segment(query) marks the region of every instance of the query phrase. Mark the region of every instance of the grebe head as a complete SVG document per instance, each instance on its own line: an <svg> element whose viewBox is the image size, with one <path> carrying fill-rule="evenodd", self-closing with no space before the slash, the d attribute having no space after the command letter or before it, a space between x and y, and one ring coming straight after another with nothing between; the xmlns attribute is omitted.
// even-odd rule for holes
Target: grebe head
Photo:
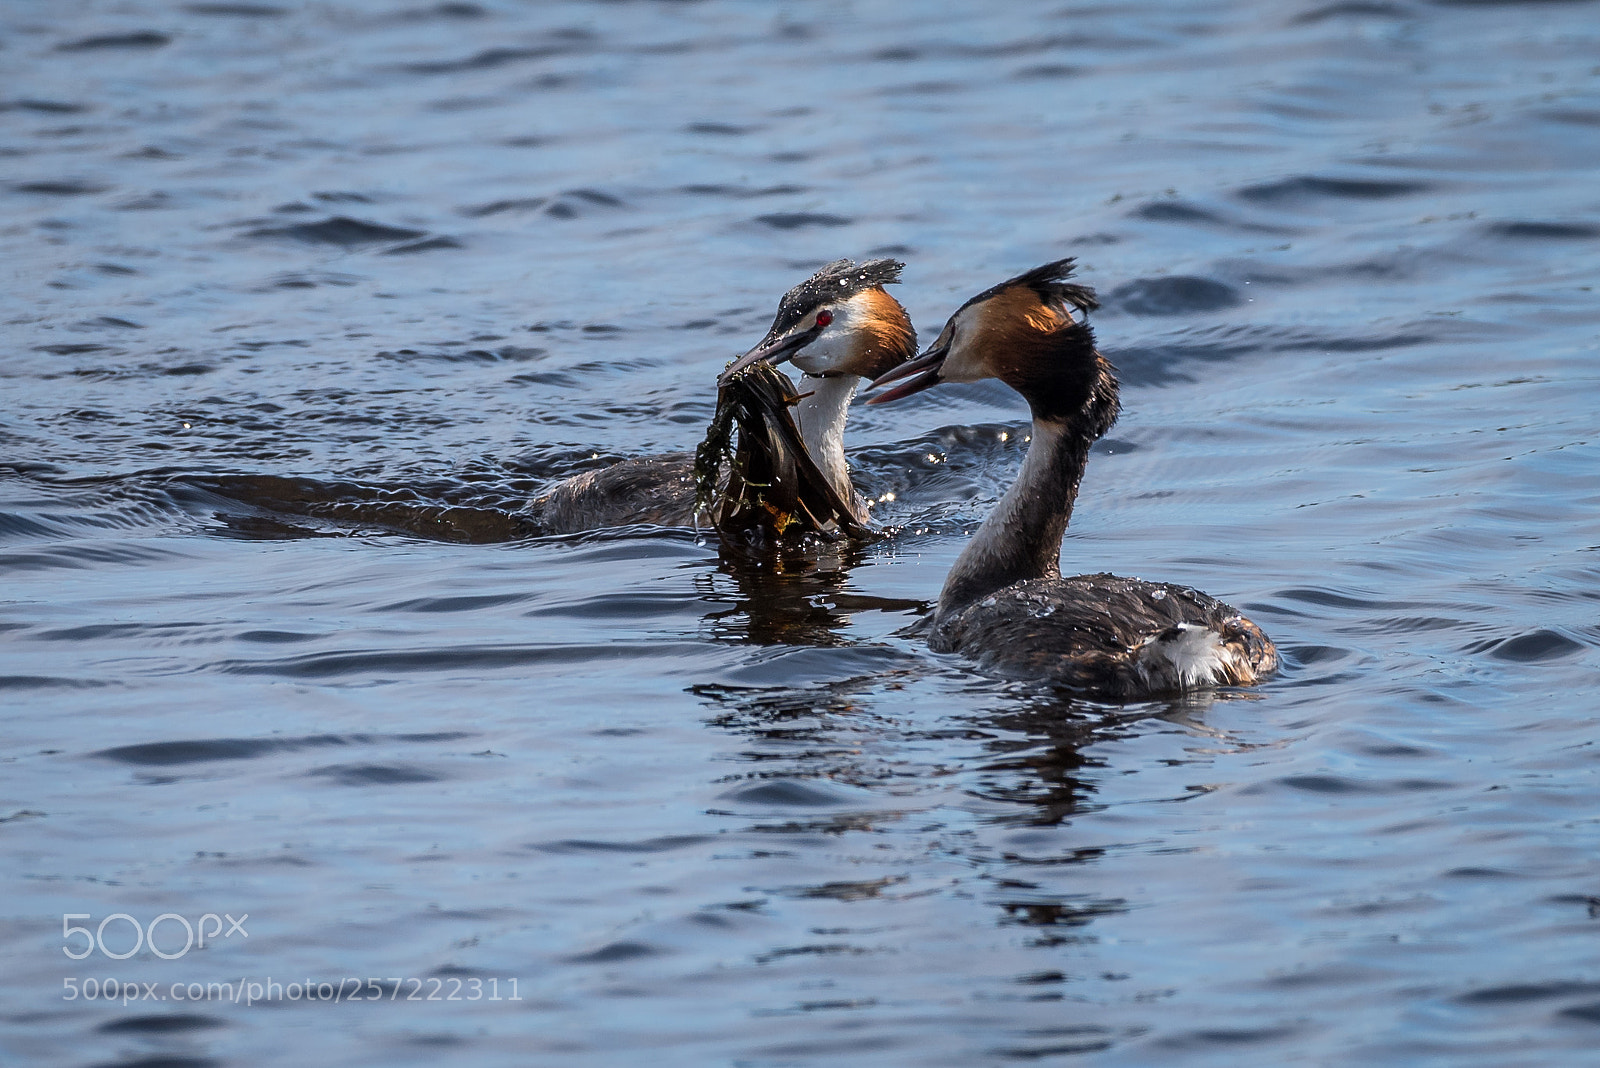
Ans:
<svg viewBox="0 0 1600 1068"><path fill-rule="evenodd" d="M916 351L916 333L905 310L882 286L897 283L904 264L887 258L857 264L845 258L827 265L784 295L771 328L761 343L733 363L721 376L721 381L763 359L778 364L790 359L805 374L821 377L851 375L872 379L911 359Z"/></svg>
<svg viewBox="0 0 1600 1068"><path fill-rule="evenodd" d="M1027 398L1035 417L1057 422L1090 415L1085 408L1094 404L1094 421L1105 425L1084 428L1097 436L1108 428L1116 413L1116 381L1110 364L1096 351L1092 329L1083 318L1074 316L1073 308L1081 314L1099 306L1091 288L1066 282L1075 262L1069 258L1042 265L973 296L951 316L936 341L920 356L879 377L869 389L907 378L902 384L868 400L872 405L895 400L946 382L971 382L996 377Z"/></svg>

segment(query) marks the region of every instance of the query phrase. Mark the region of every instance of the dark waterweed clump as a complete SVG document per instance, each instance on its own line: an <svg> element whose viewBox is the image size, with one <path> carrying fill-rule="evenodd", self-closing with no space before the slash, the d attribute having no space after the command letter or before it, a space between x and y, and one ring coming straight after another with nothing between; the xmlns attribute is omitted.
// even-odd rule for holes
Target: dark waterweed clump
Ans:
<svg viewBox="0 0 1600 1068"><path fill-rule="evenodd" d="M784 374L763 360L726 377L719 387L717 408L694 460L697 511L722 533L748 539L792 539L808 535L857 538L871 536L866 517L836 491L807 452L791 410L802 397Z"/></svg>

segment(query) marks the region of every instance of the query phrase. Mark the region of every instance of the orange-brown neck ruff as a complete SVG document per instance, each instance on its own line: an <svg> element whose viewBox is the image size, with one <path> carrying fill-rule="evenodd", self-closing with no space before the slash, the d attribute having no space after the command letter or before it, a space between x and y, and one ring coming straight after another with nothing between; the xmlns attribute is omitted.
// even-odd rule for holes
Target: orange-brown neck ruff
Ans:
<svg viewBox="0 0 1600 1068"><path fill-rule="evenodd" d="M872 380L914 356L916 352L916 333L908 315L898 301L880 287L874 287L857 295L852 301L858 321L856 328L856 340L849 358L838 370Z"/></svg>
<svg viewBox="0 0 1600 1068"><path fill-rule="evenodd" d="M1066 423L1069 430L1097 438L1108 430L1118 412L1117 385L1113 367L1096 351L1092 328L1058 304L1042 302L1033 287L1018 285L1007 288L977 307L972 336L962 340L964 350L983 353L983 370L1012 387L1027 400L1035 418Z"/></svg>

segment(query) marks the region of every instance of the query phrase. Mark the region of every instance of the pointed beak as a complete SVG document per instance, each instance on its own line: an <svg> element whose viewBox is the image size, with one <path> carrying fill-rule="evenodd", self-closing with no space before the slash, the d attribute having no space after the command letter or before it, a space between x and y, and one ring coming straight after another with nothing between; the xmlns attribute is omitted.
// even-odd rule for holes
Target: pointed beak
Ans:
<svg viewBox="0 0 1600 1068"><path fill-rule="evenodd" d="M770 336L729 365L718 378L719 387L758 362L767 361L775 365L785 362L818 337L826 327L824 323L774 339Z"/></svg>
<svg viewBox="0 0 1600 1068"><path fill-rule="evenodd" d="M866 401L873 405L894 401L940 384L942 367L949 350L949 342L931 347L918 357L900 365L872 382L865 388L870 391L890 383L906 379L903 383Z"/></svg>

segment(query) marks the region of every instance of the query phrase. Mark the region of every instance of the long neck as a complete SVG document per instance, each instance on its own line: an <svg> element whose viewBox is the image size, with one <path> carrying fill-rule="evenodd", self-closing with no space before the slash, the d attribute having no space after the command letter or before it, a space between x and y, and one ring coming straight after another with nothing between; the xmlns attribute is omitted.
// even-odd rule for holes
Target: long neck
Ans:
<svg viewBox="0 0 1600 1068"><path fill-rule="evenodd" d="M804 443L813 460L844 501L851 501L853 492L844 449L843 433L849 407L861 380L856 375L842 374L834 377L804 377L798 388L811 393L795 405L794 415Z"/></svg>
<svg viewBox="0 0 1600 1068"><path fill-rule="evenodd" d="M1064 422L1034 417L1031 442L1018 477L975 534L950 571L940 597L939 613L958 609L1012 583L1028 579L1059 576L1059 554L1093 437L1068 427Z"/></svg>

